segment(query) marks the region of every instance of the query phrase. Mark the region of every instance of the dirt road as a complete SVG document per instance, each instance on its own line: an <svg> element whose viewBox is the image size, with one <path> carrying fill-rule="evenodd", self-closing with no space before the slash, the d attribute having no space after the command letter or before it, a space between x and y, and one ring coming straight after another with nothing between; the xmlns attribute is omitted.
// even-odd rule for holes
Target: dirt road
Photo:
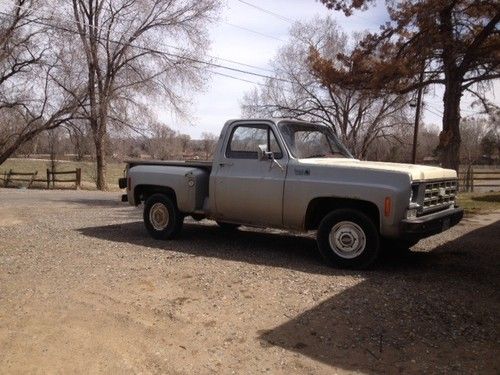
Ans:
<svg viewBox="0 0 500 375"><path fill-rule="evenodd" d="M210 222L187 224L181 239L173 242L157 242L148 237L142 224L140 211L118 202L118 194L66 191L0 190L0 373L156 373L179 374L242 373L305 374L359 373L447 373L496 374L500 372L499 326L500 306L499 289L500 213L469 219L445 233L422 242L410 258L386 257L370 272L350 272L328 268L322 264L312 239L276 232L245 229L226 235Z"/></svg>

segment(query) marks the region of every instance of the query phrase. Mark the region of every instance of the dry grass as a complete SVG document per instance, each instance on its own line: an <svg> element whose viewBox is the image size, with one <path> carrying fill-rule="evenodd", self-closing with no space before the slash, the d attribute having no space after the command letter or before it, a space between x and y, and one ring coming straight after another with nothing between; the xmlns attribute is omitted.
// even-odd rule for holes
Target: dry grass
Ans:
<svg viewBox="0 0 500 375"><path fill-rule="evenodd" d="M38 171L37 179L46 179L46 169L50 167L50 161L41 159L32 159L12 158L0 165L0 177L11 169L16 172L31 172ZM80 167L82 171L82 188L90 190L95 189L95 165L93 162L61 161L57 161L56 168L57 171L70 171ZM108 162L107 167L107 175L106 179L110 190L118 190L117 179L123 176L123 171L125 167L125 163ZM73 183L57 183L56 188L73 188ZM37 183L34 187L42 187L47 186L43 183ZM70 179L71 177L60 177Z"/></svg>
<svg viewBox="0 0 500 375"><path fill-rule="evenodd" d="M500 210L500 192L490 192L488 193L460 193L458 196L458 204L464 208L466 215L471 215L490 212L497 210Z"/></svg>

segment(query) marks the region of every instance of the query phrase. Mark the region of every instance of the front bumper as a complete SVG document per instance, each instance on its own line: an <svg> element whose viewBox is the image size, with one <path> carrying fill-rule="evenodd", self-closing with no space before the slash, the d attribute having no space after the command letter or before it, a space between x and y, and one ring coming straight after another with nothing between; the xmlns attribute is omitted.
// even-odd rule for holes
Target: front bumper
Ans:
<svg viewBox="0 0 500 375"><path fill-rule="evenodd" d="M443 232L444 231L459 223L463 216L463 209L459 207L455 207L452 209L448 209L435 213L415 218L402 220L401 225L401 233L404 238L413 239L419 239Z"/></svg>

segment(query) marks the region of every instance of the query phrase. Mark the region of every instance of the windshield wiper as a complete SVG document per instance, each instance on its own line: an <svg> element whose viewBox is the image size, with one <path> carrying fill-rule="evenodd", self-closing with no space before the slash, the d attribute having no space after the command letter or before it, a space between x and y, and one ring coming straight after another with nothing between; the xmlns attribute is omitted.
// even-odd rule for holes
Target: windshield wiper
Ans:
<svg viewBox="0 0 500 375"><path fill-rule="evenodd" d="M315 155L310 155L305 158L320 158L325 157L328 155L326 154L313 154Z"/></svg>

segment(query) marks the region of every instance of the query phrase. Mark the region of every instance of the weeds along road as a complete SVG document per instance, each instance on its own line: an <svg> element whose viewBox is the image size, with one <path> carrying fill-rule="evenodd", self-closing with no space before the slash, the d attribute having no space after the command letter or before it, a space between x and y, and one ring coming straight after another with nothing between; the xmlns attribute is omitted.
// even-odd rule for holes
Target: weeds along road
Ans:
<svg viewBox="0 0 500 375"><path fill-rule="evenodd" d="M0 366L2 373L150 373L195 374L222 373L326 374L337 373L499 373L499 287L500 213L466 219L448 232L421 242L412 257L385 256L373 270L360 272L331 269L322 264L312 239L276 231L243 229L231 234L222 233L212 222L187 223L180 239L172 242L159 242L149 238L141 221L141 211L119 202L119 194L81 191L47 191L0 189Z"/></svg>

